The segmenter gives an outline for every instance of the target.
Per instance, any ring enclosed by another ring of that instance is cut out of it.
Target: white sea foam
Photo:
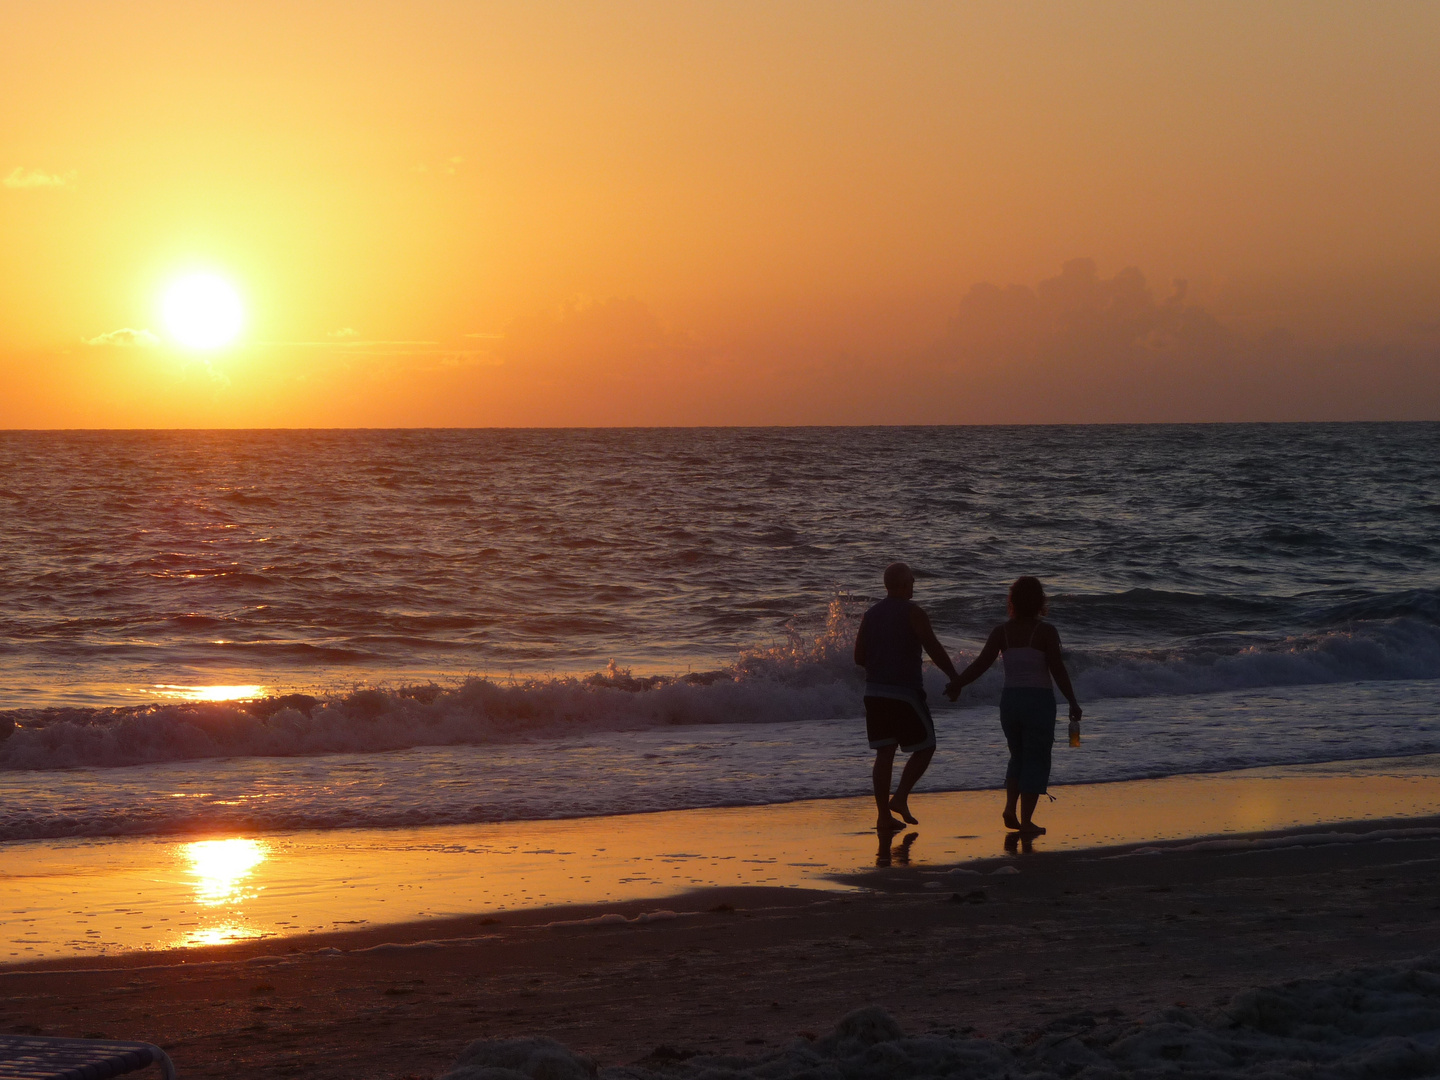
[[[672,910],[661,909],[650,912],[641,912],[630,919],[618,912],[610,912],[587,918],[572,920],[559,920],[541,925],[540,929],[556,929],[572,927],[604,927],[634,925],[643,925],[655,922],[678,920],[682,915]]]
[[[1121,1023],[1087,1012],[1075,1013],[1034,1030],[1018,1030],[994,1039],[968,1038],[952,1033],[908,1034],[881,1008],[862,1008],[844,1017],[832,1032],[815,1040],[798,1039],[780,1052],[757,1057],[714,1056],[668,1047],[635,1064],[604,1068],[550,1039],[479,1040],[466,1048],[445,1080],[890,1080],[930,1077],[982,1080],[1021,1076],[1039,1080],[1078,1076],[1091,1078],[1201,1076],[1234,1080],[1299,1077],[1327,1080],[1440,1075],[1440,957],[1350,972],[1243,992],[1222,1009],[1167,1008],[1134,1023]]]
[[[257,702],[176,703],[134,708],[11,711],[16,725],[0,743],[0,769],[46,769],[251,756],[273,757],[382,752],[425,746],[482,745],[681,726],[727,724],[770,725],[854,716],[863,681],[850,656],[854,622],[837,600],[823,632],[766,649],[746,651],[728,669],[680,677],[639,677],[615,668],[586,677],[539,678],[507,682],[473,678],[458,685],[361,690],[320,699],[297,695]],[[1440,626],[1404,617],[1356,624],[1343,630],[1225,652],[1194,648],[1152,653],[1078,651],[1072,656],[1077,692],[1087,705],[1124,698],[1156,698],[1274,687],[1311,686],[1366,680],[1440,679]],[[1000,676],[994,669],[964,694],[966,705],[998,701]],[[940,708],[944,678],[928,668],[926,689]]]
[[[869,761],[862,720],[852,713],[837,719],[751,724],[679,725],[486,744],[418,747],[382,753],[213,758],[112,767],[6,771],[0,809],[0,841],[47,838],[439,825],[760,804],[857,794],[868,782]],[[1275,765],[1401,758],[1440,753],[1440,724],[1432,682],[1396,681],[1113,701],[1090,706],[1081,748],[1057,748],[1052,777],[1055,786]],[[919,790],[991,789],[1002,782],[1007,752],[993,706],[938,712],[939,748]]]

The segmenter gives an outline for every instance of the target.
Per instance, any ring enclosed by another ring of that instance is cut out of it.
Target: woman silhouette
[[[1051,679],[1068,701],[1070,720],[1078,724],[1082,713],[1061,656],[1060,637],[1053,626],[1039,619],[1048,609],[1042,584],[1033,576],[1021,576],[1011,585],[1008,597],[1008,621],[995,627],[978,657],[960,675],[952,685],[956,690],[978,679],[1003,654],[1005,682],[1000,701],[1001,722],[1010,753],[1006,776],[1006,803],[1002,818],[1006,827],[1029,837],[1046,832],[1031,819],[1039,796],[1047,791],[1056,719],[1056,704]]]

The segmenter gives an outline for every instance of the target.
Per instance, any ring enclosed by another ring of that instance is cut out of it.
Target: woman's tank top
[[[1002,656],[1006,688],[1023,688],[1052,689],[1052,682],[1044,652],[1031,646],[1035,630],[1039,625],[1038,621],[1027,636],[1025,646],[1010,645],[1008,631],[1001,631],[1005,645]]]

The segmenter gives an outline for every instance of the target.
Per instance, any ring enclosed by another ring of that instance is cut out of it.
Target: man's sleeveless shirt
[[[913,601],[887,596],[868,610],[863,617],[859,633],[864,645],[867,683],[923,690],[922,665],[922,646],[910,622],[910,614]]]

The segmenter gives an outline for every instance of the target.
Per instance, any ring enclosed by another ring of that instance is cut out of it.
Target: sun
[[[228,282],[212,274],[197,273],[186,276],[172,283],[165,292],[162,304],[163,320],[172,337],[185,346],[201,349],[219,348],[233,342],[243,325],[244,313],[239,295]]]

